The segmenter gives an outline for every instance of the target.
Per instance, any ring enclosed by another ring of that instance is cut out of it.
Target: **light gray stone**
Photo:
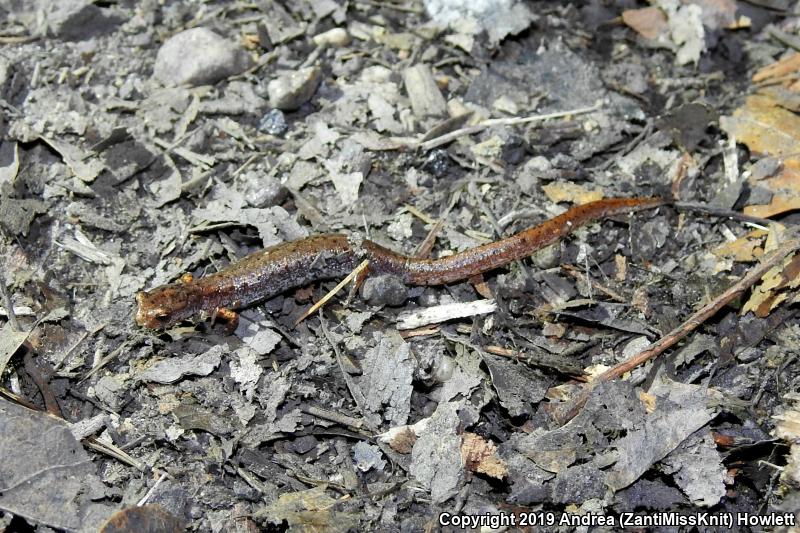
[[[194,86],[212,84],[220,80],[240,73],[251,67],[254,62],[246,52],[216,33],[206,28],[194,28],[182,32],[170,38],[163,44],[158,52],[154,68],[154,77],[166,85],[181,85],[185,84]]]
[[[283,74],[270,82],[267,87],[270,105],[275,108],[287,111],[296,109],[311,99],[320,83],[322,76],[320,67],[313,66]]]

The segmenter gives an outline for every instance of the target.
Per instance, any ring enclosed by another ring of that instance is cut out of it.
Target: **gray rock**
[[[270,105],[275,108],[286,111],[297,109],[312,98],[318,87],[322,77],[322,73],[319,67],[313,66],[286,73],[269,82],[267,87]]]
[[[42,2],[40,6],[46,14],[50,33],[65,40],[76,41],[84,40],[107,33],[114,29],[121,21],[120,17],[112,15],[110,10],[102,9],[89,0],[61,0],[57,2],[51,1]]]
[[[401,279],[392,275],[382,275],[380,276],[370,277],[365,280],[361,288],[361,296],[371,305],[383,306],[381,305],[397,306],[402,305],[405,301],[408,295],[408,289]]]
[[[125,389],[124,385],[116,378],[109,376],[105,376],[99,380],[95,386],[95,394],[99,400],[112,409],[117,410],[123,405]]]
[[[206,28],[194,28],[182,32],[170,38],[163,44],[158,52],[154,68],[154,76],[165,85],[179,85],[186,84],[194,86],[212,84],[222,79],[241,73],[252,66],[252,60],[246,52],[216,33]]]
[[[272,135],[279,136],[284,134],[288,129],[284,113],[278,109],[272,109],[261,118],[258,125],[258,130]]]

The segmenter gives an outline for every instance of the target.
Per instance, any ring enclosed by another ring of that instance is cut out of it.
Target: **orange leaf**
[[[795,53],[776,62],[762,68],[752,76],[752,81],[757,83],[768,79],[781,78],[796,71],[800,70],[800,53]]]
[[[462,435],[461,455],[467,470],[488,475],[497,479],[501,479],[507,475],[508,471],[507,465],[503,461],[498,455],[495,444],[482,438],[476,434],[467,432]]]
[[[735,136],[738,142],[745,143],[754,153],[784,156],[800,153],[800,117],[789,111],[779,106],[777,101],[770,96],[756,94],[748,97],[744,106],[736,110],[732,117],[722,117],[720,121],[722,128],[729,134]]]
[[[663,12],[658,7],[646,7],[646,8],[627,10],[623,11],[622,16],[623,22],[646,39],[655,40],[662,34],[667,31],[667,18]]]

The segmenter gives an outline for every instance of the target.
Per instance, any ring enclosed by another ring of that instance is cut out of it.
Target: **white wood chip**
[[[486,299],[469,302],[447,304],[401,313],[398,317],[398,321],[396,326],[398,330],[404,330],[413,329],[427,325],[444,322],[452,319],[461,318],[482,314],[493,313],[497,308],[497,303],[492,299]]]

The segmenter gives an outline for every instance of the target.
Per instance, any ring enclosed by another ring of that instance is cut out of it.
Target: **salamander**
[[[294,288],[315,282],[347,275],[365,259],[369,260],[368,275],[393,274],[409,285],[442,285],[462,280],[490,271],[527,256],[557,241],[589,222],[611,216],[629,213],[664,205],[668,200],[654,197],[604,199],[576,206],[559,215],[511,236],[452,255],[434,259],[407,257],[368,240],[340,233],[315,235],[299,240],[278,244],[250,254],[218,272],[196,279],[186,276],[179,281],[136,294],[138,309],[134,318],[139,326],[155,329],[166,328],[202,312],[230,314],[230,309],[242,308]]]

